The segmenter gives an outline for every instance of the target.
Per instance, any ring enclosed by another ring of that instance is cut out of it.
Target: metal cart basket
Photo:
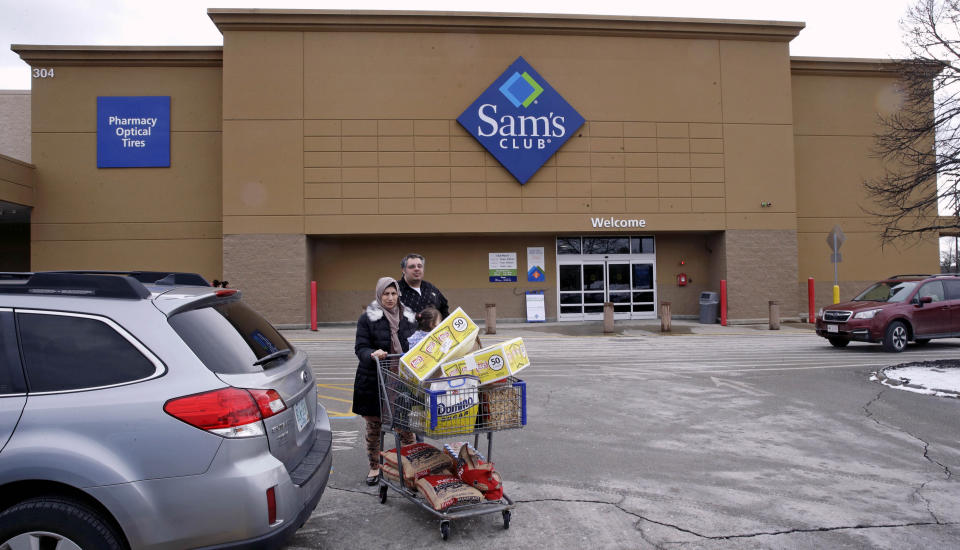
[[[444,540],[448,539],[451,520],[501,512],[504,528],[509,529],[514,502],[504,493],[501,499],[472,504],[456,505],[438,512],[414,489],[408,488],[404,483],[403,461],[399,455],[401,444],[400,432],[408,432],[437,440],[473,435],[473,447],[479,449],[480,434],[486,434],[486,459],[492,460],[493,432],[521,428],[526,425],[526,384],[521,380],[511,377],[499,383],[474,388],[436,391],[424,388],[404,370],[399,361],[400,355],[391,355],[377,362],[380,394],[382,430],[380,436],[381,449],[388,432],[393,434],[395,448],[398,452],[397,468],[400,482],[395,482],[381,474],[379,489],[380,502],[385,504],[389,488],[439,518],[441,535]],[[465,412],[462,406],[452,406],[454,397],[459,404],[471,403]],[[460,414],[449,414],[454,407]]]

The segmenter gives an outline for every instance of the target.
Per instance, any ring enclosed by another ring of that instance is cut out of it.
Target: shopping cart
[[[476,414],[447,415],[454,390],[435,391],[423,387],[404,370],[399,361],[400,355],[390,355],[383,360],[377,360],[380,391],[382,429],[380,436],[381,449],[388,432],[393,434],[394,448],[398,450],[397,468],[399,481],[394,481],[381,474],[379,489],[380,503],[386,503],[388,490],[392,489],[408,500],[440,518],[440,531],[443,540],[448,540],[451,520],[501,512],[504,528],[509,529],[514,502],[505,493],[500,499],[471,504],[456,505],[441,511],[435,510],[420,493],[404,484],[403,460],[398,456],[401,445],[400,432],[404,431],[437,440],[473,435],[473,448],[479,449],[480,435],[486,434],[486,459],[492,461],[493,432],[521,428],[526,425],[526,384],[521,380],[511,377],[500,383],[475,388],[456,390],[458,403],[472,403],[476,408]]]

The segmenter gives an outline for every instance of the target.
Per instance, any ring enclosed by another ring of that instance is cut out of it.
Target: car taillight
[[[268,517],[268,524],[271,525],[275,524],[277,520],[275,487],[271,487],[266,490],[267,507]]]
[[[287,408],[279,394],[273,389],[266,390],[258,389],[249,389],[248,391],[254,398],[259,408],[260,413],[264,419],[268,418],[283,411]]]
[[[164,411],[185,423],[224,437],[237,438],[259,436],[265,433],[260,405],[249,391],[231,387],[168,400],[164,406]]]

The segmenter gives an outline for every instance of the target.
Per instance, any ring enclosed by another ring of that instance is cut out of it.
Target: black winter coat
[[[427,281],[421,281],[420,293],[410,287],[402,276],[398,281],[398,289],[401,295],[400,300],[405,306],[418,313],[428,306],[432,306],[439,310],[442,319],[446,318],[450,314],[448,302],[446,298],[437,287]]]
[[[363,416],[380,416],[379,389],[376,361],[371,357],[371,353],[377,350],[384,350],[389,352],[391,343],[389,322],[385,317],[384,312],[377,302],[373,301],[358,319],[355,344],[355,352],[359,360],[354,386],[353,403],[353,413]],[[406,339],[417,330],[415,315],[409,308],[403,307],[398,329],[398,336],[404,353],[410,348]]]

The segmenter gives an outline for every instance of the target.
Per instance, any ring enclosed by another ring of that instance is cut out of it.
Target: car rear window
[[[13,317],[13,313],[9,311],[0,311],[0,395],[24,393],[26,390],[20,360]]]
[[[255,311],[239,300],[213,306],[180,312],[169,318],[169,323],[184,341],[211,371],[220,374],[238,374],[262,372],[263,366],[253,364],[267,355],[286,349],[293,351],[292,347],[272,325]],[[281,360],[266,365],[279,364]]]
[[[70,314],[45,314],[24,312],[17,315],[24,365],[30,392],[44,392],[74,390],[108,386],[144,379],[155,375],[158,367],[112,327],[102,320]]]

